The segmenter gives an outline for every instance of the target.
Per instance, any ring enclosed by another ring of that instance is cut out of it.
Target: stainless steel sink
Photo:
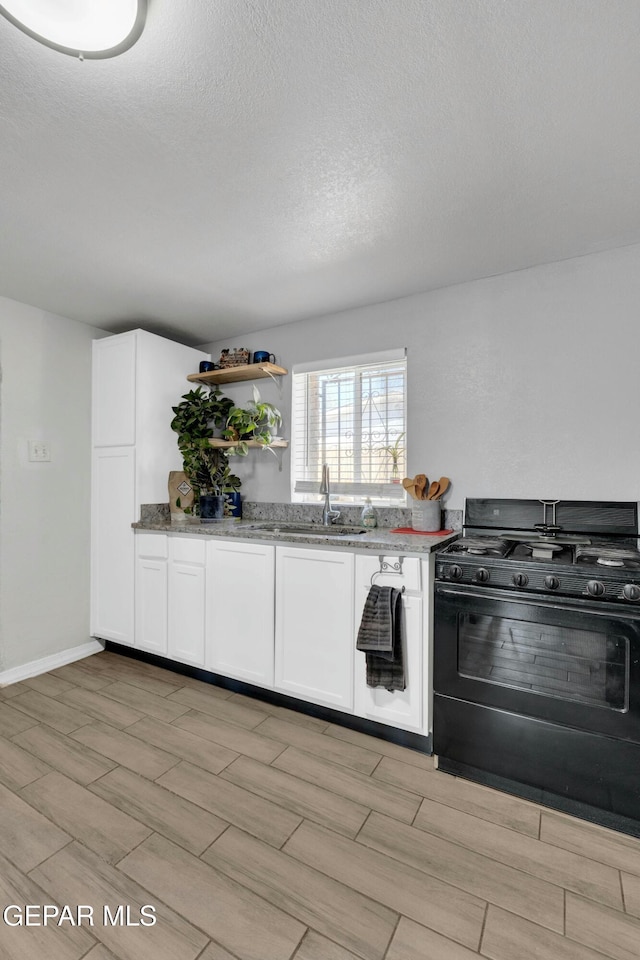
[[[360,535],[367,532],[366,528],[333,525],[327,526],[316,524],[292,524],[272,522],[252,524],[253,529],[275,534],[311,537],[321,539],[340,537],[347,538]]]

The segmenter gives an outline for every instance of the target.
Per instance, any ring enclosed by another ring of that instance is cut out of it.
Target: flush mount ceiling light
[[[6,0],[0,6],[0,13],[26,34],[57,51],[81,58],[98,59],[116,56],[131,47],[142,33],[146,16],[147,0]]]

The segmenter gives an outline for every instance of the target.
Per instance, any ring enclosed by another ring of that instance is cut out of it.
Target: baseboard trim
[[[425,736],[329,708],[303,701],[269,689],[258,687],[247,682],[230,678],[196,667],[170,660],[161,656],[107,640],[106,649],[130,658],[156,665],[176,673],[192,677],[201,681],[240,693],[280,706],[376,737],[419,752],[432,755],[432,736]]]
[[[0,687],[7,686],[18,682],[50,671],[100,652],[104,651],[104,643],[98,640],[92,640],[84,644],[66,649],[46,657],[0,672]]]

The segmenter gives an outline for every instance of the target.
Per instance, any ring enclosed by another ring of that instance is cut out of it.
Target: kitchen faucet
[[[322,515],[322,524],[327,527],[340,517],[340,511],[333,510],[331,506],[330,493],[330,483],[329,466],[325,463],[322,467],[322,478],[320,486],[320,494],[325,496],[325,500]]]

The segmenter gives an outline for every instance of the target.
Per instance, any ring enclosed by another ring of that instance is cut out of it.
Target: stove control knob
[[[490,577],[490,573],[488,569],[481,567],[477,570],[475,577],[476,581],[483,583],[489,582]]]
[[[640,600],[640,586],[633,584],[628,584],[623,587],[622,592],[624,599],[631,601],[636,601]]]
[[[546,587],[551,590],[557,590],[561,584],[559,580],[556,576],[550,575],[546,575],[544,582]]]
[[[605,585],[600,581],[594,580],[590,580],[587,584],[587,593],[591,596],[596,597],[605,595]]]
[[[458,565],[454,564],[449,567],[449,575],[452,580],[458,580],[462,579],[463,573],[463,569]]]
[[[529,581],[529,579],[526,573],[515,573],[512,578],[512,581],[515,586],[522,587],[526,587]]]

